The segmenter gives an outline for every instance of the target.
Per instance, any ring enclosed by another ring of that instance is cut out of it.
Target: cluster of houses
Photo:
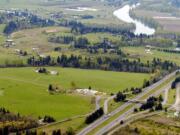
[[[145,50],[146,53],[149,54],[153,54],[151,50],[152,48],[152,46],[148,45],[146,45]]]
[[[52,75],[58,75],[59,73],[59,72],[54,70],[48,71],[44,68],[38,68],[40,69],[36,69],[35,72],[38,73],[48,73]]]
[[[7,39],[4,45],[4,47],[8,48],[14,46],[15,44],[15,42],[11,39]]]

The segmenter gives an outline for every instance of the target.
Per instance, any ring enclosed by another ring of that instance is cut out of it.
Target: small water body
[[[147,26],[141,22],[137,20],[134,20],[134,19],[130,17],[129,12],[131,10],[134,8],[135,8],[141,4],[137,4],[135,5],[131,5],[133,6],[127,5],[126,5],[123,7],[113,12],[114,17],[115,16],[122,21],[126,22],[127,23],[134,23],[136,27],[135,31],[134,32],[135,35],[145,34],[148,35],[153,35],[155,33],[155,29],[151,28]]]
[[[66,10],[73,11],[81,12],[86,11],[94,11],[94,12],[98,10],[94,8],[84,7],[77,7],[75,8],[66,8]]]

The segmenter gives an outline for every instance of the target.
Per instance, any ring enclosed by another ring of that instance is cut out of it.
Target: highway
[[[133,113],[135,107],[136,108],[137,108],[141,106],[141,104],[137,104],[131,108],[127,111],[121,115],[116,119],[114,120],[110,123],[101,129],[95,134],[97,135],[101,135],[107,132],[112,129],[112,128],[120,123],[120,121],[121,121],[126,117],[132,113]],[[153,96],[158,96],[163,92],[167,90],[165,89],[170,89],[172,82],[171,80],[169,83],[164,86],[164,87],[149,95],[148,96],[147,98]]]
[[[130,102],[127,102],[125,103],[113,111],[112,111],[110,115],[105,115],[97,120],[93,123],[89,125],[81,131],[78,133],[76,134],[79,135],[85,135],[92,131],[95,128],[104,122],[109,119],[113,116],[122,111],[130,105],[134,104]],[[137,104],[131,108],[127,111],[121,115],[116,119],[104,127],[95,134],[100,135],[105,133],[111,129],[113,127],[118,124],[119,124],[120,121],[124,119],[123,118],[134,111],[134,108],[139,106],[141,104]],[[150,92],[155,88],[157,87],[164,82],[170,78],[175,75],[176,72],[174,72],[166,76],[161,80],[148,87],[144,89],[143,88],[143,92],[139,94],[139,95],[132,99],[133,100],[137,101],[138,100],[139,100],[144,96]],[[158,94],[162,92],[164,90],[162,90],[159,92],[154,94]],[[153,94],[149,95],[150,96]]]

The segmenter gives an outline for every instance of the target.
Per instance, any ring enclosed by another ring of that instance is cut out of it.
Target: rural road
[[[88,126],[78,133],[76,134],[79,135],[85,135],[92,131],[95,128],[119,112],[123,110],[130,105],[134,104],[133,103],[127,102],[125,103],[113,111],[111,112],[110,116],[105,115],[97,120],[93,123],[89,125]],[[142,98],[143,96],[147,94],[152,90],[170,78],[175,75],[176,72],[174,72],[166,76],[161,80],[148,87],[142,90],[144,91],[141,93],[133,99],[131,100],[138,100]],[[110,129],[115,125],[127,115],[133,112],[134,108],[138,105],[136,105],[130,109],[116,119],[112,122],[103,128],[99,131],[98,130],[97,134],[100,135],[106,132]]]
[[[112,96],[107,98],[104,103],[104,114],[108,114],[108,102],[113,99],[114,99],[116,95],[114,95]]]
[[[165,88],[164,93],[164,98],[162,103],[163,105],[167,104],[168,98],[168,94],[171,87],[171,84],[169,87]]]
[[[95,100],[96,109],[97,111],[100,107],[100,104],[101,96],[96,96],[96,102]]]
[[[176,87],[176,101],[174,105],[172,106],[177,110],[175,111],[180,112],[180,82]]]

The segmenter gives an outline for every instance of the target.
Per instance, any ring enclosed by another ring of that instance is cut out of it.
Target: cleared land
[[[1,94],[0,98],[1,106],[5,107],[13,112],[19,113],[23,115],[28,115],[36,117],[40,116],[42,117],[45,115],[49,115],[54,117],[58,120],[63,119],[77,115],[85,114],[91,111],[94,107],[94,105],[90,103],[90,98],[76,95],[65,94],[51,95],[47,92],[47,88],[42,85],[38,84],[39,83],[36,84],[30,81],[26,81],[10,78],[11,79],[0,78],[0,83],[1,87],[0,88]]]
[[[164,31],[165,32],[175,32],[179,33],[180,29],[180,9],[175,7],[170,4],[168,0],[142,0],[140,1],[141,5],[142,6],[140,6],[134,10],[134,14],[135,12],[136,16],[140,16],[146,18],[151,18],[153,19],[161,25],[159,26],[163,26],[157,29],[157,33],[160,32]],[[167,8],[164,8],[165,7]]]
[[[176,94],[176,90],[175,89],[171,89],[169,90],[168,99],[168,104],[173,105],[175,102]]]
[[[13,8],[20,9],[27,9],[31,11],[35,11],[36,13],[41,15],[45,17],[49,17],[52,13],[56,13],[60,15],[63,15],[63,18],[72,19],[76,18],[77,19],[85,23],[92,24],[99,24],[112,25],[117,24],[115,25],[123,24],[125,24],[124,23],[120,21],[115,17],[113,15],[113,11],[116,9],[112,6],[107,6],[109,5],[105,4],[106,2],[98,0],[97,1],[87,0],[81,0],[75,1],[69,0],[63,1],[65,0],[53,0],[49,1],[45,0],[32,0],[28,1],[24,0],[8,0],[10,1],[5,0],[1,0],[0,3],[0,8],[5,9],[9,9]],[[75,11],[67,10],[67,8],[76,8],[79,7],[86,7],[90,8],[97,9],[97,11]],[[83,19],[80,17],[84,15],[90,15],[94,17],[91,19]]]
[[[56,84],[64,89],[68,90],[72,88],[71,83],[74,82],[78,88],[88,88],[90,85],[93,89],[109,93],[114,92],[120,91],[126,88],[131,88],[132,86],[137,87],[142,85],[144,79],[147,79],[151,76],[148,74],[133,73],[117,72],[108,71],[92,70],[75,69],[71,68],[57,68],[49,67],[51,68],[46,68],[50,71],[58,71],[60,75],[56,76],[49,75],[43,74],[39,74],[35,72],[35,68],[10,68],[0,69],[1,78],[7,78],[10,80],[21,80],[26,82],[30,82],[32,84],[36,84],[43,85],[46,89],[49,84]]]
[[[122,128],[118,131],[113,134],[114,135],[131,134],[136,134],[140,135],[149,134],[157,135],[161,134],[174,134],[179,135],[180,133],[180,124],[178,120],[178,117],[177,119],[175,118],[167,117],[167,115],[163,114],[157,115],[141,119],[132,123]]]
[[[170,53],[162,52],[155,50],[151,50],[151,53],[149,53],[145,52],[145,47],[123,47],[122,50],[129,54],[130,57],[134,59],[139,58],[144,62],[147,62],[148,59],[150,61],[154,59],[152,58],[159,58],[163,60],[168,60],[174,62],[179,65],[180,65],[180,60],[179,62],[180,55],[178,54]]]
[[[88,113],[92,111],[95,107],[94,103],[92,103],[91,97],[85,96],[81,96],[77,94],[71,94],[59,93],[51,96],[47,90],[49,84],[53,84],[63,89],[67,90],[72,89],[71,83],[74,82],[77,87],[83,88],[87,88],[90,86],[94,89],[103,91],[108,93],[115,92],[119,91],[131,86],[137,87],[142,85],[144,79],[147,79],[151,76],[147,74],[127,73],[116,72],[93,70],[87,70],[67,68],[49,67],[47,69],[50,71],[58,71],[60,75],[55,76],[48,74],[40,74],[35,72],[35,68],[0,68],[0,101],[2,106],[14,112],[18,112],[23,115],[29,115],[35,117],[41,116],[48,115],[55,117],[58,121],[75,116],[83,115]],[[44,130],[44,129],[48,132],[50,132],[54,129],[60,128],[65,131],[70,126],[77,131],[84,127],[84,117],[80,118],[77,118],[64,123],[59,123],[39,130]]]

